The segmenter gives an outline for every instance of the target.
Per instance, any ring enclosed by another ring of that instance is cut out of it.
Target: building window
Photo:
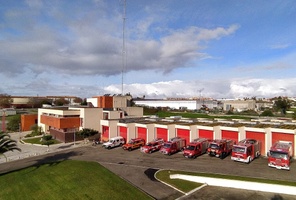
[[[103,119],[106,120],[108,119],[108,114],[110,113],[103,113]]]

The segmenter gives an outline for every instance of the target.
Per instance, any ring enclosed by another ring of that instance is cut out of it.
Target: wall
[[[143,111],[144,113],[143,108],[144,107],[125,107],[127,108],[122,108],[122,110],[124,110],[127,114],[129,117],[143,117]]]
[[[80,112],[80,120],[81,118],[80,124],[81,128],[86,128],[93,129],[99,131],[100,129],[100,120],[104,119],[103,118],[103,109],[101,108],[79,108]]]
[[[32,126],[34,125],[38,125],[38,115],[36,114],[22,114],[21,117],[21,131],[30,131]]]

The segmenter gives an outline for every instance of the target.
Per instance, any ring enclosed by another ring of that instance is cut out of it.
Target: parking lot
[[[94,159],[115,173],[118,174],[136,185],[140,185],[143,190],[149,193],[150,187],[145,181],[151,181],[152,177],[147,177],[147,170],[153,171],[159,169],[169,169],[199,172],[213,173],[234,175],[250,177],[254,177],[270,179],[285,180],[296,182],[296,173],[293,162],[290,171],[278,170],[267,167],[267,158],[260,158],[255,160],[251,163],[247,164],[231,161],[229,156],[222,160],[218,158],[203,155],[195,159],[186,159],[179,153],[169,156],[156,152],[149,154],[142,153],[138,150],[130,151],[125,151],[119,148],[108,150],[99,147],[93,147],[88,149],[88,153],[77,157],[77,159],[86,159],[84,160]],[[217,194],[218,196],[211,198],[214,199],[250,199],[251,196],[254,199],[269,199],[281,197],[285,197],[285,199],[295,199],[296,197],[287,195],[268,193],[253,191],[247,191],[243,190],[239,191],[235,189],[214,187],[207,186],[191,195],[183,197],[186,199],[190,198],[197,199],[212,199],[207,197]],[[153,193],[157,193],[158,188],[154,188]],[[161,196],[158,199],[166,198]],[[95,149],[97,151],[92,151],[91,149]],[[174,192],[171,196],[176,195]],[[158,195],[151,195],[156,197]],[[207,193],[213,193],[210,195]]]
[[[153,178],[153,174],[159,169],[166,169],[213,173],[234,175],[252,177],[291,181],[296,182],[296,176],[295,163],[292,163],[291,171],[278,170],[267,167],[267,158],[260,158],[255,160],[251,163],[247,164],[231,161],[229,156],[222,160],[218,158],[203,155],[195,159],[186,159],[179,153],[169,156],[156,152],[149,154],[144,154],[137,149],[133,151],[125,151],[121,148],[117,148],[109,150],[105,149],[100,145],[95,146],[87,145],[79,145],[74,148],[70,146],[62,150],[41,155],[35,156],[0,164],[0,173],[36,164],[46,163],[44,162],[68,159],[73,159],[89,161],[96,161],[118,175],[139,188],[156,199],[175,199],[184,195],[181,193],[157,181]],[[229,188],[207,186],[189,195],[185,196],[181,199],[282,199],[295,199],[296,197],[282,194],[277,194],[233,189]],[[56,148],[52,148],[52,152]]]

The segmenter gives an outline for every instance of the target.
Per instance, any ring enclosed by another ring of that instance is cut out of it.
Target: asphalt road
[[[296,199],[296,196],[251,191],[232,189],[228,188],[207,186],[197,191],[190,195],[186,196],[170,187],[159,182],[153,178],[153,173],[159,169],[166,169],[214,173],[264,178],[280,180],[287,180],[296,182],[296,166],[293,162],[290,171],[278,170],[268,167],[266,158],[260,158],[255,160],[249,164],[240,163],[232,161],[227,157],[223,160],[205,155],[199,157],[193,160],[184,158],[180,153],[169,156],[163,155],[158,152],[150,154],[144,154],[137,150],[129,152],[119,148],[107,150],[99,146],[84,146],[76,148],[71,148],[60,151],[23,159],[0,164],[0,173],[8,172],[30,166],[37,165],[49,162],[60,161],[70,159],[90,161],[96,161],[107,168],[111,171],[139,188],[156,199],[175,199],[181,197],[184,199],[238,199],[242,200],[247,199]]]

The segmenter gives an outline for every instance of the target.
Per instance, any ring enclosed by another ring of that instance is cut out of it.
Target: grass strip
[[[229,175],[215,174],[207,173],[187,172],[182,171],[166,170],[161,170],[156,173],[156,178],[168,184],[173,186],[182,191],[187,193],[188,192],[197,187],[203,185],[199,183],[195,186],[192,182],[178,179],[170,179],[170,175],[174,174],[178,174],[196,176],[200,176],[214,178],[218,178],[232,180],[244,181],[253,182],[263,183],[272,184],[283,185],[292,186],[296,186],[296,182],[285,181],[279,180],[264,179],[258,178],[245,177]]]
[[[45,200],[58,199],[110,199],[114,200],[129,199],[139,200],[152,199],[144,193],[99,164],[95,162],[90,162],[71,160],[67,160],[65,161],[50,163],[38,166],[33,166],[20,170],[0,175],[1,199],[8,199],[37,200],[41,199]]]

